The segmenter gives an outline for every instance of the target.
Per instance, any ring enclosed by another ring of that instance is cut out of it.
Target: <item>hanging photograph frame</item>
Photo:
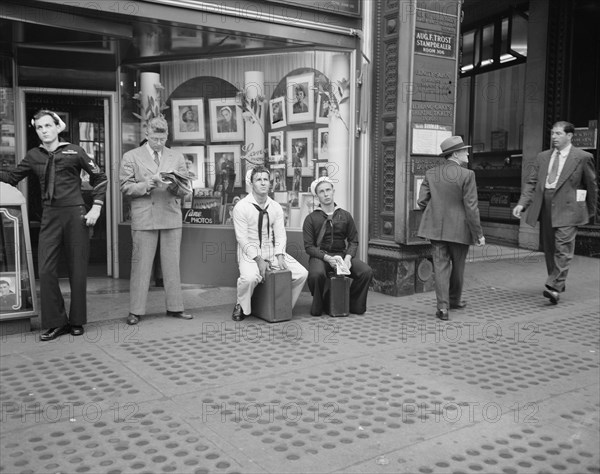
[[[207,174],[207,183],[208,187],[216,191],[231,193],[234,188],[238,188],[242,186],[241,157],[241,149],[240,145],[216,145],[208,147]],[[233,180],[230,179],[232,172],[236,175]],[[228,182],[223,182],[223,174]],[[224,189],[216,189],[220,186]]]
[[[172,133],[174,141],[201,141],[205,140],[204,107],[204,100],[201,98],[185,98],[183,99],[174,99],[171,101],[172,119]]]
[[[205,167],[205,146],[187,146],[183,147],[177,146],[173,146],[171,149],[182,154],[184,157],[192,185],[193,189],[203,188],[206,186]]]
[[[242,141],[244,138],[244,129],[242,111],[239,100],[234,97],[230,98],[219,98],[209,99],[209,110],[211,138],[211,142],[221,142]]]
[[[268,135],[268,152],[269,160],[273,162],[278,162],[283,159],[284,143],[284,131],[279,131],[277,132],[270,132]]]
[[[326,93],[318,93],[317,105],[315,122],[319,124],[329,124],[329,114],[331,105],[330,100]]]
[[[301,176],[312,176],[314,167],[313,156],[313,129],[290,131],[286,133],[287,167],[287,176],[294,176],[294,168],[301,169]]]
[[[269,110],[270,112],[269,117],[270,121],[271,129],[278,129],[287,126],[286,107],[285,97],[281,96],[276,98],[269,101]]]
[[[327,127],[317,128],[317,157],[319,161],[328,161],[329,157],[328,149],[329,135],[329,128]]]
[[[314,86],[314,73],[291,76],[286,78],[286,93],[287,115],[287,123],[292,124],[299,123],[314,122],[315,109]]]

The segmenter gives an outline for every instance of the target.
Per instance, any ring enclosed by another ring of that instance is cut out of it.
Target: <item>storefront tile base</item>
[[[410,257],[406,259],[396,259],[371,255],[368,262],[374,272],[374,276],[371,288],[374,291],[392,296],[405,296],[434,290],[434,279],[431,261],[426,257]]]
[[[25,333],[31,331],[31,318],[23,318],[17,319],[4,321],[0,321],[0,337],[16,334]]]

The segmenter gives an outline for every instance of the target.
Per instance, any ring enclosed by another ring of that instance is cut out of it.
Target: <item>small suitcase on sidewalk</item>
[[[267,271],[264,282],[259,284],[254,290],[251,301],[252,309],[252,315],[256,316],[269,322],[278,322],[292,320],[292,308],[291,271],[287,270],[281,270]]]
[[[332,276],[329,280],[330,285],[328,298],[329,308],[329,315],[335,317],[344,317],[349,316],[350,287],[352,283],[352,279],[345,276]]]

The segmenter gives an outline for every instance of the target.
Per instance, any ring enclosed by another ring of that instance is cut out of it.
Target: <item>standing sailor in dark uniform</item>
[[[89,251],[89,227],[95,225],[100,215],[106,193],[107,179],[104,173],[81,147],[67,142],[60,142],[58,135],[67,127],[55,112],[41,109],[31,121],[42,143],[37,147],[30,149],[20,163],[10,171],[0,171],[0,180],[14,186],[27,176],[36,176],[41,185],[43,210],[39,240],[38,253],[41,300],[41,327],[48,330],[40,336],[42,341],[49,341],[69,332],[76,336],[84,334],[83,326],[87,321],[86,289]],[[58,265],[61,248],[64,248],[67,261],[71,292],[70,310],[67,315],[58,280]],[[89,173],[94,201],[91,211],[86,210],[81,190],[81,170]]]

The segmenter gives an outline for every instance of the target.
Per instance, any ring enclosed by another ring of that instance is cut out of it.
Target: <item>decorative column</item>
[[[336,190],[335,196],[336,204],[345,209],[351,209],[349,195],[351,180],[349,161],[350,117],[350,101],[346,99],[343,103],[339,102],[349,95],[350,65],[349,55],[339,54],[332,57],[330,70],[327,74],[331,83],[339,87],[343,95],[336,97],[338,104],[338,111],[329,115],[329,138],[328,147],[329,159],[329,175],[333,182]]]
[[[245,166],[243,177],[245,178],[246,173],[256,165],[265,163],[265,117],[266,113],[264,101],[265,94],[264,89],[264,73],[261,71],[248,71],[244,73],[244,90],[242,107],[244,116],[245,130],[245,144],[242,151],[242,155]],[[250,186],[246,184],[246,192],[251,192]],[[241,172],[243,170],[236,170],[236,173]]]
[[[149,117],[148,111],[151,110],[159,109],[159,92],[154,85],[160,84],[160,74],[152,72],[142,72],[140,80],[141,102],[142,109],[141,114],[143,118],[142,123],[142,138],[145,133],[146,122]]]

